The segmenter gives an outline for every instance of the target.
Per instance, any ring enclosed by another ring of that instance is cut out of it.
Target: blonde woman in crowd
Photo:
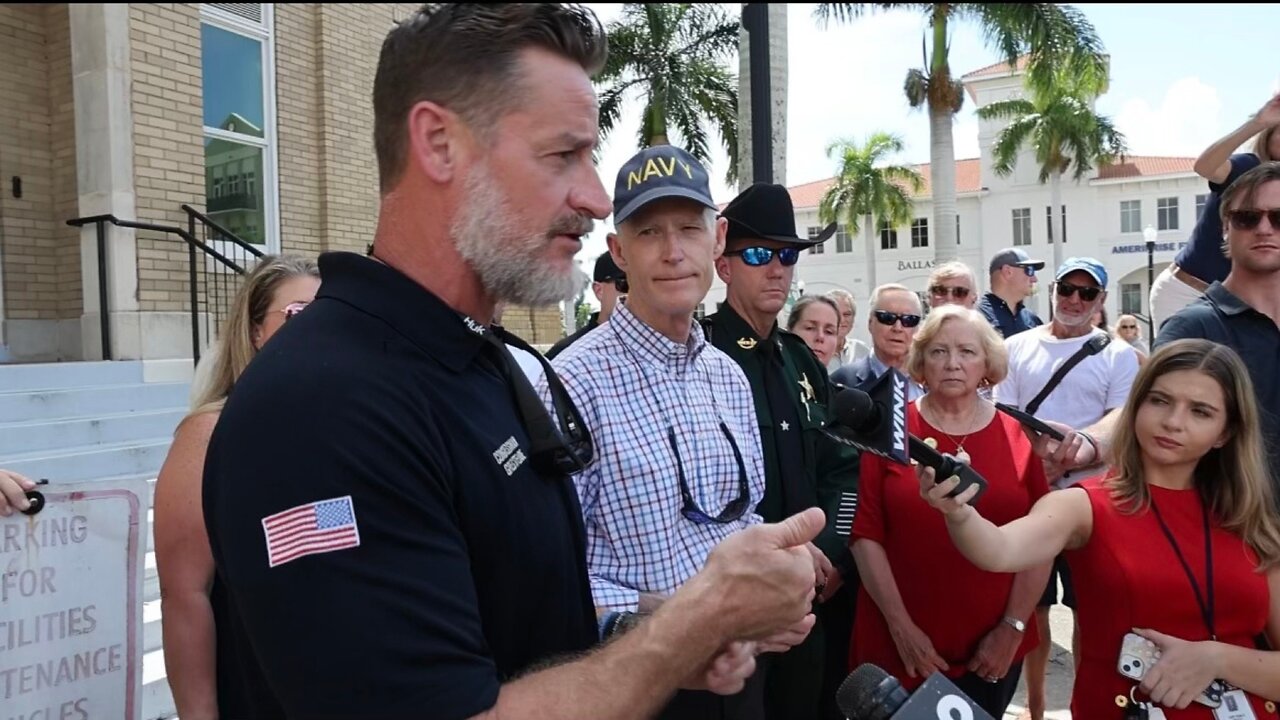
[[[786,329],[802,337],[823,366],[827,366],[835,356],[840,318],[838,305],[828,296],[802,296],[792,307],[787,320]]]
[[[241,373],[269,339],[291,318],[312,302],[320,283],[318,269],[312,261],[290,256],[266,256],[250,272],[235,297],[207,378],[197,393],[192,412],[179,424],[170,451],[157,479],[155,495],[155,549],[162,601],[162,625],[166,671],[179,715],[185,719],[238,717],[237,708],[219,707],[219,682],[234,668],[221,664],[239,653],[220,652],[213,608],[219,589],[202,513],[202,474],[207,446],[222,407]]]

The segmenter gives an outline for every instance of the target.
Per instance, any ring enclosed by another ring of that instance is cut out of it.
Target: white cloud
[[[1220,117],[1223,104],[1217,89],[1194,76],[1180,78],[1169,84],[1158,104],[1154,106],[1144,97],[1125,99],[1114,116],[1116,127],[1126,135],[1131,153],[1138,155],[1169,155],[1195,157],[1224,134],[1223,126],[1231,124]],[[1100,100],[1100,111],[1105,112],[1104,101]]]

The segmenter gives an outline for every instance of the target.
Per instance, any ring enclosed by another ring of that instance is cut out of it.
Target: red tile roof
[[[1010,75],[1010,67],[1008,63],[1004,62],[1000,62],[972,71],[963,75],[960,80],[965,81],[1002,75]],[[1018,57],[1017,64],[1017,71],[1022,71],[1026,69],[1029,58],[1028,54]]]
[[[832,177],[789,188],[795,208],[817,207],[823,195],[836,179]],[[981,170],[979,158],[960,159],[956,163],[956,190],[957,194],[976,192],[981,189],[980,180]],[[930,163],[913,166],[923,176],[924,182],[920,192],[912,196],[918,198],[929,198],[932,192]]]
[[[1098,179],[1110,179],[1133,178],[1183,174],[1192,172],[1195,158],[1187,157],[1141,156],[1128,156],[1123,163],[1099,167]],[[836,179],[832,177],[788,188],[796,209],[818,207],[823,195]],[[956,194],[977,192],[981,190],[981,167],[979,158],[960,159],[956,163]],[[925,179],[920,192],[912,196],[919,199],[930,198],[932,193],[930,163],[913,166]]]
[[[1195,157],[1127,156],[1122,163],[1099,167],[1098,179],[1116,179],[1181,174],[1194,172]]]

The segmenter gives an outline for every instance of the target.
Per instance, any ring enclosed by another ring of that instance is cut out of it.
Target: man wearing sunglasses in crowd
[[[1262,435],[1266,444],[1273,479],[1277,484],[1276,497],[1280,503],[1280,374],[1275,367],[1280,354],[1280,162],[1269,162],[1245,173],[1224,192],[1220,207],[1224,236],[1223,248],[1232,266],[1226,280],[1210,284],[1203,297],[1184,308],[1163,323],[1153,345],[1153,350],[1166,343],[1183,338],[1205,338],[1231,347],[1239,353],[1249,368],[1260,410]]]
[[[934,308],[952,304],[971,309],[975,307],[977,299],[976,290],[976,279],[970,267],[961,261],[950,261],[939,266],[930,274],[927,287],[930,307]]]
[[[592,290],[600,304],[600,311],[591,314],[587,323],[577,331],[555,343],[546,354],[547,359],[553,359],[571,345],[592,330],[608,321],[616,305],[628,291],[626,276],[614,262],[610,253],[606,250],[596,260],[593,271]]]
[[[756,509],[766,490],[760,435],[748,380],[735,362],[707,341],[693,314],[712,284],[716,258],[724,250],[726,222],[717,218],[706,171],[689,153],[671,145],[640,150],[617,173],[613,205],[615,232],[608,235],[609,250],[629,281],[628,301],[616,307],[608,323],[567,348],[552,364],[594,438],[596,458],[574,478],[586,527],[588,569],[595,606],[605,611],[606,633],[628,628],[656,609],[702,567],[714,545],[733,534],[762,521]],[[726,697],[698,691],[681,691],[658,717],[673,720],[763,719],[763,670],[758,670],[741,693]],[[803,623],[766,640],[761,649],[780,651],[802,642],[814,618]],[[552,399],[544,382],[538,386],[546,403]]]
[[[817,505],[825,510],[828,524],[815,542],[834,566],[824,583],[818,622],[805,643],[769,660],[764,700],[770,720],[813,720],[838,713],[834,694],[848,673],[848,644],[853,606],[850,592],[841,592],[843,585],[856,583],[856,571],[847,541],[856,505],[858,453],[822,433],[831,396],[826,370],[801,337],[780,328],[777,319],[787,300],[801,251],[827,240],[836,232],[834,223],[813,238],[798,237],[792,200],[783,185],[758,183],[747,188],[725,207],[720,215],[727,222],[725,252],[716,262],[716,271],[726,286],[726,301],[701,323],[711,343],[740,364],[752,389],[763,448],[766,481],[763,499],[756,510],[767,523]]]
[[[915,334],[923,318],[923,307],[918,295],[905,286],[897,284],[885,284],[873,289],[869,305],[868,327],[872,342],[872,352],[868,357],[838,369],[831,376],[832,382],[848,387],[859,388],[868,385],[884,374],[891,367],[905,373],[906,360]],[[912,401],[924,394],[924,388],[908,377],[908,400]]]
[[[1046,265],[1043,261],[1033,260],[1022,250],[1015,248],[1007,248],[993,255],[989,265],[990,290],[978,302],[976,308],[1001,335],[1007,339],[1032,328],[1043,325],[1043,321],[1023,303],[1035,292],[1036,273]]]
[[[1092,314],[1105,303],[1108,274],[1102,263],[1090,257],[1074,257],[1066,259],[1056,272],[1053,286],[1054,316],[1050,323],[1007,339],[1008,371],[1005,380],[995,388],[994,399],[1031,413],[1038,418],[1080,429],[1091,438],[1109,424],[1111,415],[1124,405],[1138,370],[1137,352],[1125,342],[1111,342],[1107,331],[1092,326]],[[1066,563],[1059,558],[1035,613],[1042,643],[1025,658],[1024,673],[1028,689],[1028,705],[1032,719],[1042,720],[1045,706],[1045,676],[1051,645],[1048,629],[1049,608],[1058,602],[1058,584],[1061,577],[1063,604],[1074,611],[1075,595]],[[1092,467],[1068,471],[1051,461],[1046,461],[1046,474],[1053,490],[1068,487],[1091,475],[1099,467],[1095,460]],[[1078,355],[1078,362],[1062,375],[1058,370]]]

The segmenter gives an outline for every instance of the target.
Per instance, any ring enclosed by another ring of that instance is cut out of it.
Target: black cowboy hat
[[[793,203],[785,187],[778,184],[756,183],[744,190],[725,207],[721,214],[728,222],[726,241],[745,239],[766,239],[806,247],[824,242],[836,232],[836,224],[832,223],[811,239],[797,236]]]

